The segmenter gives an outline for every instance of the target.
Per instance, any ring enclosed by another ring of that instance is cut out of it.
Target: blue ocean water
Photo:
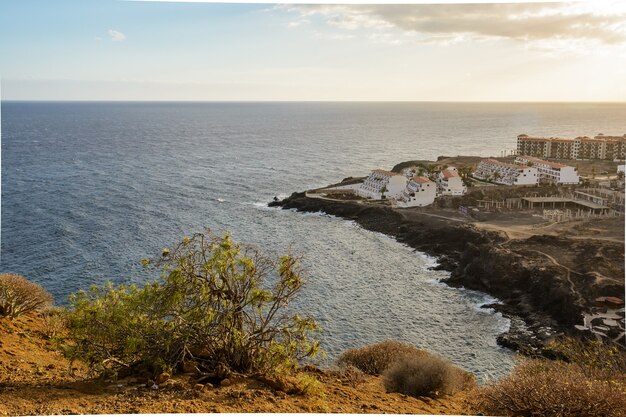
[[[157,255],[163,247],[172,246],[184,236],[208,227],[216,231],[230,231],[237,240],[258,245],[275,256],[290,250],[301,255],[308,283],[296,306],[318,318],[324,328],[321,338],[329,364],[345,349],[391,338],[404,340],[439,353],[484,378],[504,374],[512,365],[512,353],[495,345],[495,336],[507,328],[509,322],[491,311],[477,308],[489,299],[480,293],[450,288],[438,282],[447,273],[427,270],[433,261],[382,235],[366,231],[353,223],[320,214],[303,214],[265,207],[273,197],[331,183],[348,176],[364,175],[370,168],[389,168],[402,160],[435,158],[443,154],[495,155],[514,148],[517,133],[567,136],[626,133],[626,105],[606,104],[286,103],[74,103],[2,102],[2,206],[0,270],[20,273],[47,288],[61,304],[68,294],[97,282],[140,282],[148,278],[138,260]]]

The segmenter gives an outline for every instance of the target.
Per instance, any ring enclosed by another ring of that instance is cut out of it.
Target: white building
[[[626,173],[626,165],[618,165],[617,168],[617,173],[622,172],[622,173]]]
[[[433,203],[435,199],[437,186],[436,183],[425,177],[419,176],[414,176],[408,183],[403,191],[402,195],[397,199],[396,203],[398,207],[420,207],[429,205]]]
[[[378,169],[373,171],[372,171],[356,191],[362,197],[374,199],[380,199],[384,196],[389,199],[395,199],[399,197],[405,189],[408,179],[403,175],[388,171]]]
[[[401,174],[408,178],[406,179],[410,179],[415,175],[416,171],[416,168],[414,167],[409,167],[401,170]]]
[[[444,195],[462,195],[466,192],[466,188],[463,183],[462,179],[458,173],[457,169],[454,167],[448,167],[440,172],[437,176],[436,180],[439,194]]]
[[[491,181],[499,184],[510,185],[534,185],[538,183],[538,179],[537,168],[533,167],[511,164],[502,162],[492,159],[486,159],[479,162],[476,170],[472,175],[476,178]]]
[[[538,179],[540,183],[559,184],[578,184],[580,180],[577,170],[575,167],[553,162],[542,160],[541,159],[529,156],[518,156],[515,160],[516,164],[531,166],[537,168]]]

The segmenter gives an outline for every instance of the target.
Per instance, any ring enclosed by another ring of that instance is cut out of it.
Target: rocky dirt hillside
[[[103,414],[136,413],[202,413],[225,412],[286,413],[340,413],[461,414],[473,414],[468,405],[468,393],[462,392],[454,396],[435,400],[424,397],[415,398],[395,393],[386,393],[381,378],[364,375],[356,378],[337,372],[308,368],[306,372],[320,381],[319,385],[306,395],[291,394],[256,379],[243,377],[231,379],[222,386],[200,385],[189,375],[176,376],[160,384],[158,389],[147,386],[144,381],[132,377],[116,381],[101,381],[87,378],[86,369],[79,363],[71,364],[57,352],[48,336],[50,329],[45,320],[36,314],[10,321],[0,318],[0,415]]]

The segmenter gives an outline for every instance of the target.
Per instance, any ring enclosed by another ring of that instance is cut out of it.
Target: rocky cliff
[[[616,246],[616,254],[622,252],[621,261],[623,265],[623,244],[604,242],[591,242],[546,236],[535,236],[522,240],[511,241],[499,233],[481,230],[471,224],[433,217],[416,210],[399,210],[383,205],[350,201],[335,201],[308,197],[303,193],[295,193],[284,200],[275,202],[269,205],[306,212],[322,212],[355,221],[366,229],[387,234],[417,250],[437,257],[439,261],[438,269],[450,271],[452,276],[445,281],[450,285],[482,291],[499,299],[503,303],[491,306],[512,319],[511,330],[498,338],[500,344],[530,353],[539,351],[544,343],[556,333],[570,333],[574,331],[573,325],[582,322],[582,312],[592,304],[594,298],[601,295],[623,294],[624,289],[623,282],[598,282],[592,270],[574,273],[556,262],[552,262],[545,252],[546,248],[554,247],[570,251],[573,257],[583,260],[591,253],[600,252],[608,246]]]

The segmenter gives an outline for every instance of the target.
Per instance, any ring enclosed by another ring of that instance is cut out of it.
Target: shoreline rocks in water
[[[437,258],[439,265],[433,269],[450,271],[451,275],[445,281],[448,285],[481,291],[500,300],[502,304],[494,304],[484,307],[493,308],[512,320],[510,329],[498,337],[498,344],[531,355],[540,354],[545,343],[560,333],[572,334],[576,331],[574,326],[582,321],[582,315],[591,305],[596,296],[614,294],[620,285],[599,285],[592,271],[587,271],[575,276],[561,266],[553,264],[538,249],[551,244],[564,250],[571,250],[574,256],[585,257],[599,242],[537,235],[513,241],[497,232],[481,229],[470,223],[458,221],[418,210],[403,210],[380,204],[366,202],[344,201],[308,197],[305,192],[295,193],[281,201],[272,202],[268,206],[307,212],[321,212],[354,221],[367,230],[384,233],[417,250]],[[622,281],[621,294],[624,287]]]

